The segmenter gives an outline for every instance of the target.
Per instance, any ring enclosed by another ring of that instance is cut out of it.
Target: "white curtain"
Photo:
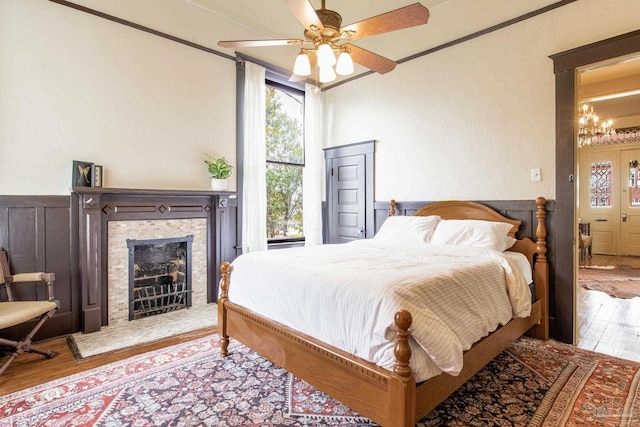
[[[266,114],[265,68],[250,62],[245,62],[244,107],[243,115],[244,119],[244,139],[243,143],[244,151],[242,233],[242,243],[243,253],[267,250],[266,214],[267,210],[266,193],[266,142],[265,138]]]
[[[304,125],[305,137],[305,166],[303,174],[303,209],[305,245],[308,246],[322,244],[322,200],[324,191],[322,178],[323,174],[322,125],[322,112],[321,95],[315,85],[305,84],[305,111]]]

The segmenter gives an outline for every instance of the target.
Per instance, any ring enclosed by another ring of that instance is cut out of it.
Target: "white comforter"
[[[489,249],[459,246],[437,246],[428,244],[396,245],[368,240],[360,240],[351,243],[267,251],[244,254],[234,261],[229,290],[229,300],[255,312],[388,369],[392,369],[395,362],[393,351],[395,331],[393,321],[395,313],[402,308],[410,311],[413,317],[411,346],[412,350],[411,366],[417,381],[423,381],[442,372],[457,375],[462,367],[462,354],[475,342],[515,317],[526,317],[530,312],[531,294],[526,280],[512,261],[501,253]]]

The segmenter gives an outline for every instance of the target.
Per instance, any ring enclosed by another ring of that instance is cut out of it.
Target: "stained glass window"
[[[640,166],[640,161],[636,160],[629,161],[629,206],[636,207],[640,206],[640,181],[639,183],[640,174],[639,170]]]
[[[591,164],[591,207],[612,207],[613,177],[612,162],[597,162]]]

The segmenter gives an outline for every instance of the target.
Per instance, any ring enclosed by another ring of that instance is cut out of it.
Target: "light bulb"
[[[336,59],[332,49],[328,43],[323,43],[318,46],[317,52],[318,62],[318,66],[323,67],[328,67],[332,66],[336,63]]]
[[[296,58],[294,65],[293,73],[299,76],[308,76],[311,74],[311,70],[309,58],[305,52],[301,51]]]
[[[319,67],[319,79],[321,83],[325,83],[330,82],[336,79],[336,74],[332,67],[328,66],[329,67]]]
[[[344,75],[351,75],[354,71],[354,67],[352,59],[350,54],[346,51],[342,51],[339,56],[337,62],[336,68],[335,70],[337,74]]]

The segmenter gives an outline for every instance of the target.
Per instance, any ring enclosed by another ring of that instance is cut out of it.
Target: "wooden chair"
[[[579,258],[580,264],[583,264],[586,260],[592,256],[592,244],[593,240],[590,234],[590,223],[579,223],[579,231],[578,229],[579,243],[580,256]]]
[[[52,317],[59,307],[59,302],[54,299],[53,288],[55,273],[36,272],[32,273],[10,274],[8,258],[4,249],[0,248],[0,284],[4,286],[6,301],[1,300],[2,294],[0,285],[0,334],[6,328],[16,326],[34,319],[38,319],[36,324],[22,341],[14,341],[0,337],[0,350],[7,350],[11,354],[0,368],[0,376],[6,370],[8,366],[17,356],[26,352],[38,353],[48,358],[56,357],[57,353],[47,350],[42,350],[32,346],[32,340],[37,331],[42,327],[46,320]],[[46,282],[48,301],[15,301],[12,284]]]

